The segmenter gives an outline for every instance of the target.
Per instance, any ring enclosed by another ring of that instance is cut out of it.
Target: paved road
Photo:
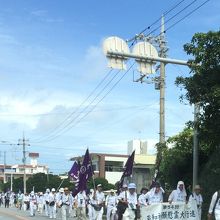
[[[34,217],[32,217],[30,216],[28,211],[26,212],[25,212],[22,210],[18,210],[15,208],[0,208],[0,220],[27,220],[31,219],[44,220],[50,219],[48,217],[40,216],[38,214]]]
[[[29,211],[17,210],[19,209],[13,208],[8,208],[0,207],[0,220],[31,220],[29,219],[35,220],[33,219],[40,220],[49,220],[49,218],[45,216],[41,216],[37,213],[35,217],[31,217]],[[77,220],[77,218],[72,217],[69,219],[73,220]],[[60,219],[58,214],[57,219],[57,220],[61,220],[61,217]],[[103,220],[106,219],[104,215]]]

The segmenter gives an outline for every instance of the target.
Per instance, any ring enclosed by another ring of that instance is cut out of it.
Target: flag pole
[[[62,179],[62,180],[56,191],[56,193],[57,193],[64,181],[64,179]]]

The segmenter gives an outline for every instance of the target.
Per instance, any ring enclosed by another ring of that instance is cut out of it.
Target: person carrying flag
[[[123,215],[123,220],[134,220],[136,217],[136,211],[138,204],[137,194],[136,191],[136,184],[134,183],[130,183],[128,186],[128,191],[127,193],[125,192],[120,195],[122,196],[119,196],[119,199],[123,199],[123,200],[127,205],[127,207]]]
[[[104,214],[105,197],[103,192],[102,191],[102,185],[100,184],[97,185],[97,190],[94,190],[90,203],[91,207],[92,206],[93,217],[94,219],[92,220],[102,220],[103,212]]]

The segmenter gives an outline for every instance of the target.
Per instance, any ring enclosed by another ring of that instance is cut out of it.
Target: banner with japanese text
[[[198,214],[196,202],[192,201],[192,202],[187,204],[183,203],[174,203],[170,204],[168,203],[152,204],[146,207],[142,207],[141,210],[142,220],[190,220],[198,220]]]

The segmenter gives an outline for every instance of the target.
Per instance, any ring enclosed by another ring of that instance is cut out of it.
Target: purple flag
[[[124,171],[120,180],[118,184],[118,188],[117,192],[119,193],[120,188],[122,188],[124,180],[124,178],[132,175],[133,167],[135,152],[134,150],[133,152],[129,157],[127,160],[127,161],[124,167]]]
[[[79,177],[80,165],[75,161],[72,167],[68,173],[68,174],[71,179],[71,180],[76,181],[77,181]]]
[[[76,196],[78,192],[82,191],[87,189],[87,182],[90,177],[92,177],[93,173],[92,170],[91,161],[89,153],[89,150],[87,149],[84,157],[83,162],[80,168],[79,172],[79,176],[78,180],[75,184],[75,188],[73,194],[73,196]]]

